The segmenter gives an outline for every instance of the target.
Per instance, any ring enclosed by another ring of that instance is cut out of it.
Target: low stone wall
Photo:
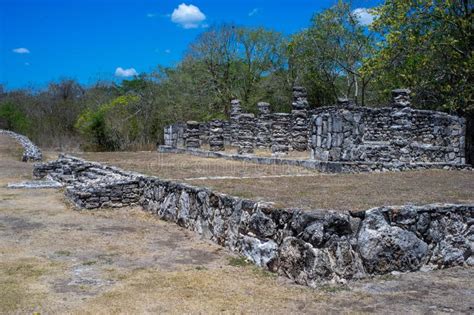
[[[24,162],[33,161],[41,161],[42,159],[42,151],[32,142],[27,137],[8,130],[4,130],[0,129],[0,134],[3,134],[8,136],[14,139],[18,142],[20,143],[24,150],[22,157],[22,161]]]
[[[120,207],[134,205],[138,204],[139,199],[143,191],[139,187],[139,180],[143,175],[124,171],[115,167],[111,167],[69,156],[60,155],[57,160],[46,163],[36,164],[33,173],[36,178],[42,178],[48,175],[53,179],[66,185],[66,195],[77,207],[81,208],[92,209],[102,207]]]
[[[198,233],[204,237],[243,255],[256,264],[305,285],[314,286],[326,281],[345,281],[393,271],[410,271],[468,265],[474,265],[473,251],[474,245],[474,205],[437,204],[422,206],[381,207],[355,213],[325,210],[305,211],[297,209],[277,209],[264,204],[211,191],[207,189],[128,172],[68,156],[62,156],[57,161],[36,165],[34,173],[38,178],[48,175],[68,185],[66,195],[74,200],[77,206],[93,208],[111,206],[108,202],[122,193],[121,205],[133,204],[132,200],[138,200],[146,211]],[[86,188],[98,192],[93,201],[82,202],[82,195]]]

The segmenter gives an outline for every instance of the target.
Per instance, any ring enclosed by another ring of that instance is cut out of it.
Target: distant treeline
[[[209,28],[190,44],[180,63],[175,67],[158,67],[153,73],[144,73],[120,83],[97,82],[94,86],[85,87],[70,79],[53,82],[43,91],[35,92],[25,89],[5,92],[0,85],[0,128],[7,128],[27,135],[41,146],[65,149],[76,147],[97,150],[116,150],[153,148],[162,136],[163,127],[170,123],[192,119],[204,121],[216,118],[228,118],[230,99],[239,98],[247,111],[255,111],[257,101],[270,101],[273,111],[290,111],[292,85],[298,84],[307,88],[311,106],[316,107],[334,104],[338,96],[353,99],[361,106],[376,106],[387,103],[390,89],[404,87],[412,89],[414,107],[436,109],[473,117],[473,3],[467,0],[388,0],[370,12],[376,19],[369,25],[364,25],[357,12],[352,10],[350,4],[342,1],[330,8],[314,15],[307,28],[289,37],[265,28],[253,28],[230,25],[217,25]]]

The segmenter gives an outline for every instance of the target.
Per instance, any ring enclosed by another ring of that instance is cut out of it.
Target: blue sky
[[[188,44],[209,25],[225,22],[251,26],[264,26],[288,34],[296,32],[309,25],[310,18],[315,13],[333,5],[338,0],[296,0],[254,1],[246,0],[236,1],[199,0],[193,1],[151,0],[0,0],[0,83],[6,85],[7,89],[29,87],[42,88],[50,81],[66,77],[75,79],[84,84],[90,84],[98,80],[108,80],[119,79],[135,73],[152,71],[159,64],[169,66],[176,64],[181,58]],[[374,7],[380,0],[359,0],[352,2],[354,9]]]

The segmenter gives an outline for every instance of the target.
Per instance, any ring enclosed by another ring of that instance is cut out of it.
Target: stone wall
[[[407,107],[365,108],[360,107],[344,108],[332,107],[315,114],[312,118],[312,158],[327,161],[338,161],[400,163],[441,163],[464,164],[465,160],[464,152],[465,140],[465,122],[463,118],[458,117],[439,112],[424,110],[417,110]]]
[[[437,204],[422,206],[382,207],[359,212],[321,210],[307,211],[296,209],[277,209],[265,204],[214,192],[207,189],[128,172],[67,156],[62,156],[57,161],[36,165],[34,173],[37,177],[49,176],[68,185],[66,193],[79,207],[93,208],[134,204],[137,199],[146,211],[191,230],[214,242],[240,253],[256,264],[305,285],[315,286],[326,281],[343,281],[396,271],[413,271],[421,269],[432,269],[456,266],[474,265],[473,251],[474,243],[474,205]],[[117,204],[109,203],[113,198],[117,198]]]
[[[18,134],[14,132],[7,130],[0,129],[0,134],[6,135],[14,139],[22,146],[24,151],[22,155],[22,160],[23,162],[34,161],[41,161],[42,159],[42,151],[29,139],[26,136]]]

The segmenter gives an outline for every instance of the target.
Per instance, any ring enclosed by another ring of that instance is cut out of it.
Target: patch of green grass
[[[196,266],[195,269],[199,271],[203,270],[207,270],[209,269],[204,266]]]
[[[91,260],[83,262],[83,265],[88,266],[93,265],[97,263],[98,262],[94,260]]]
[[[245,258],[241,256],[237,257],[230,257],[228,262],[230,266],[241,267],[252,265],[252,263]]]
[[[36,278],[44,274],[45,270],[31,264],[18,262],[20,263],[13,265],[12,265],[5,268],[4,273],[9,276],[13,276],[21,278]]]

